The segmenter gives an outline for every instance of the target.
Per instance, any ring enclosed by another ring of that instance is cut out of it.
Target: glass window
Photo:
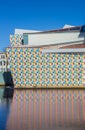
[[[85,32],[85,26],[84,24],[81,28],[81,32]]]
[[[28,45],[28,34],[23,34],[23,45]]]
[[[4,67],[5,65],[5,61],[3,61]]]
[[[0,66],[2,66],[2,61],[0,61]]]
[[[1,59],[5,59],[5,55],[1,55]]]

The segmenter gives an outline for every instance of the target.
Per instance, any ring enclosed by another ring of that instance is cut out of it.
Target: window
[[[2,61],[0,61],[0,66],[2,66]]]
[[[28,45],[28,34],[23,34],[23,45]]]
[[[3,61],[4,67],[5,65],[5,61]]]
[[[85,26],[84,24],[81,28],[81,32],[85,32]]]
[[[5,55],[1,55],[1,59],[5,59]]]

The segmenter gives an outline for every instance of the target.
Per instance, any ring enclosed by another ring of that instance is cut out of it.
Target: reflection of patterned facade
[[[14,94],[13,100],[11,108],[10,113],[7,124],[7,129],[5,130],[54,130],[58,129],[59,130],[64,129],[66,130],[71,129],[84,130],[85,128],[85,91],[79,90],[62,90],[64,91],[58,90],[30,90],[22,91],[16,90]]]
[[[56,50],[60,47],[61,48],[63,48],[66,50],[65,51],[69,50],[69,49],[66,49],[65,48],[66,45],[66,48],[70,47],[70,48],[70,52],[62,52],[62,49],[59,49],[61,52],[53,53],[55,52],[49,53],[43,53],[43,50],[48,49],[53,49],[53,48],[52,44],[51,46],[30,46],[23,43],[25,43],[30,39],[32,35],[41,35],[42,37],[43,33],[45,37],[46,32],[40,32],[31,34],[15,34],[14,36],[12,35],[10,36],[11,48],[7,48],[7,52],[9,67],[11,70],[14,82],[15,87],[18,88],[22,87],[26,88],[31,87],[55,87],[85,87],[85,72],[84,74],[85,68],[85,48],[83,52],[82,53],[82,48],[79,46],[81,46],[85,47],[84,43],[83,45],[84,39],[84,37],[81,37],[80,30],[79,32],[80,27],[77,27],[78,30],[74,30],[77,28],[63,29],[55,32],[54,31],[55,35],[60,35],[61,37],[61,34],[67,38],[65,39],[66,41],[69,37],[71,40],[71,38],[69,35],[75,36],[72,34],[75,34],[76,39],[81,39],[80,41],[77,41],[78,43],[73,42],[75,43],[61,44],[55,44],[55,46],[54,48],[58,48]],[[79,52],[72,51],[71,46],[73,49],[73,45],[75,48],[75,46],[80,47],[77,49],[80,49]],[[62,32],[62,30],[64,31],[66,32]],[[37,36],[36,36],[37,38],[36,39],[39,37]],[[75,39],[72,39],[72,40],[76,40]],[[30,35],[31,35],[30,38],[29,35]],[[57,39],[60,40],[62,39]],[[70,29],[70,33],[69,31]],[[77,36],[78,34],[78,38]]]

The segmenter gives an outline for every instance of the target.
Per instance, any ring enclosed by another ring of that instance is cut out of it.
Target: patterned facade
[[[11,46],[20,46],[22,42],[23,36],[22,34],[16,34],[14,35],[10,35],[10,40]]]
[[[15,47],[15,45],[21,42],[22,36],[18,38],[19,37],[14,36],[13,38],[11,35],[11,40],[12,46],[11,48],[7,48],[7,55],[8,59],[9,67],[12,73],[15,88],[42,88],[40,87],[47,88],[59,88],[68,87],[66,88],[75,87],[85,87],[85,53],[57,53],[43,54],[42,52],[42,48],[35,48],[23,47]]]

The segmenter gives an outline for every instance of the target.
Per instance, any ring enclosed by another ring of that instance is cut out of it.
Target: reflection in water
[[[3,97],[3,98],[7,98],[5,99],[9,98],[13,98],[14,90],[14,86],[7,86],[4,88]]]
[[[52,90],[15,90],[12,104],[11,109],[7,123],[7,125],[6,130],[58,130],[85,130],[85,90],[58,90],[54,89]]]
[[[11,89],[9,88],[6,89],[4,86],[4,88],[0,88],[0,130],[6,130],[6,125],[8,118],[10,110],[10,106],[12,101],[12,99],[11,99],[13,95],[13,90],[9,90]]]

